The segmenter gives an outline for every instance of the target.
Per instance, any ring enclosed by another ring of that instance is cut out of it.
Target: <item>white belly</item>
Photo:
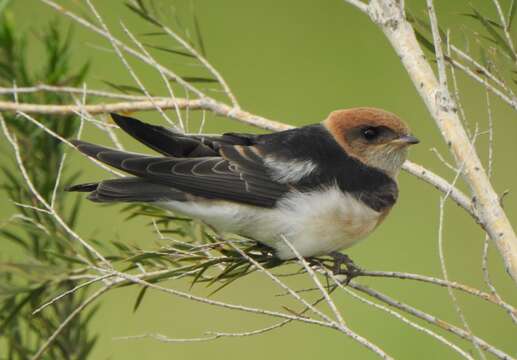
[[[282,234],[289,241],[300,254],[305,257],[321,255],[349,247],[366,236],[376,227],[380,220],[381,213],[373,210],[351,195],[344,194],[336,187],[331,187],[324,190],[305,193],[293,193],[278,202],[275,208],[269,209],[220,201],[179,202],[175,201],[159,204],[164,207],[204,221],[219,231],[239,234],[256,240],[275,249],[279,258],[286,259],[296,257],[282,238]]]

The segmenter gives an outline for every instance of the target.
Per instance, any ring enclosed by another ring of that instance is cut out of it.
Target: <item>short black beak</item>
[[[406,135],[402,136],[396,141],[410,145],[418,144],[420,141],[419,139],[412,135]]]

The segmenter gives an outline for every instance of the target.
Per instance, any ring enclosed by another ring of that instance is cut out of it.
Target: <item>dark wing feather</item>
[[[228,133],[221,136],[197,136],[180,134],[160,126],[151,125],[140,121],[136,119],[112,113],[111,115],[115,123],[123,130],[137,140],[154,150],[166,156],[181,157],[196,157],[219,156],[218,151],[220,145],[251,145],[257,135]]]
[[[214,156],[218,155],[215,151],[195,138],[175,133],[163,127],[147,124],[133,118],[127,117],[112,113],[111,115],[115,123],[122,129],[137,140],[156,151],[164,155],[180,157],[187,157],[193,153],[199,156]]]
[[[145,179],[130,177],[125,178],[105,180],[97,184],[96,188],[89,194],[88,199],[97,202],[145,202],[168,201],[172,200],[183,201],[187,200],[187,195],[183,192],[168,186],[153,183]]]
[[[186,158],[162,157],[154,157],[120,151],[79,141],[73,141],[74,145],[82,152],[109,165],[159,185],[166,186],[194,195],[210,199],[220,199],[266,207],[272,207],[288,190],[287,185],[275,182],[269,177],[268,170],[264,165],[260,157],[253,158],[253,152],[249,150],[244,151],[240,148],[225,146],[221,152],[221,156]]]

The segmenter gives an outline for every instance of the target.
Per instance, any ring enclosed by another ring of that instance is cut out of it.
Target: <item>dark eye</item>
[[[363,138],[367,140],[367,141],[371,141],[377,138],[379,134],[379,132],[377,128],[372,127],[369,127],[362,129],[361,133]]]

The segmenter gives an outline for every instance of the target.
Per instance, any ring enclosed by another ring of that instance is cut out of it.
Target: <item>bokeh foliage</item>
[[[86,292],[80,291],[52,305],[46,310],[36,315],[32,314],[33,310],[57,293],[66,291],[74,287],[75,281],[70,279],[77,265],[77,261],[70,262],[78,254],[69,235],[48,214],[25,207],[18,207],[18,215],[7,220],[0,230],[1,239],[17,244],[23,260],[0,262],[0,337],[3,341],[0,352],[0,357],[7,359],[29,359],[75,307],[84,300]],[[64,86],[79,86],[84,80],[90,66],[87,62],[78,69],[70,69],[70,47],[73,35],[71,30],[65,37],[61,29],[62,22],[52,21],[40,30],[38,38],[44,45],[45,53],[41,56],[38,68],[28,66],[28,48],[30,44],[27,33],[17,31],[17,20],[7,5],[0,14],[0,85],[6,87],[15,86],[30,86],[40,83]],[[23,150],[23,160],[37,190],[50,202],[64,150],[63,144],[47,135],[38,127],[12,114],[5,113],[4,117]],[[92,308],[67,326],[60,337],[44,356],[48,359],[87,359],[97,339],[89,327],[90,321],[96,309]],[[21,175],[13,164],[13,156],[3,153],[2,158],[2,188],[6,197],[4,201],[37,206],[34,196],[28,189]],[[66,138],[71,137],[77,132],[79,124],[72,115],[62,118],[42,116],[37,119],[55,132]],[[80,211],[80,197],[76,198],[66,209],[63,196],[57,196],[55,204],[57,210],[67,214],[65,220],[74,228]],[[58,94],[41,93],[37,94],[19,94],[17,100],[22,102],[53,103],[59,104],[69,100]],[[68,184],[77,179],[79,172],[65,169],[63,183]],[[2,99],[13,100],[4,95]]]

